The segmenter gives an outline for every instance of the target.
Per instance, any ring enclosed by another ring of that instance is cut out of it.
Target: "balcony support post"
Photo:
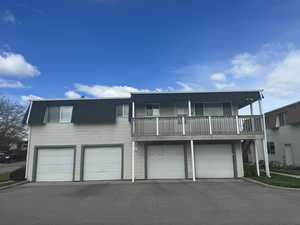
[[[211,116],[208,117],[209,121],[209,127],[210,135],[212,135],[212,127]]]
[[[195,168],[194,153],[194,144],[193,140],[190,140],[191,154],[192,168],[192,174],[194,183],[196,181],[195,174]]]
[[[237,134],[240,134],[239,125],[239,119],[237,115],[236,116],[236,122]]]
[[[254,143],[254,148],[255,156],[256,168],[257,172],[257,176],[260,176],[259,160],[258,156],[258,152],[257,148],[258,140],[256,140],[252,143]]]
[[[253,105],[254,104],[250,103],[250,114],[253,115]]]
[[[192,135],[193,134],[192,129],[191,122],[192,124],[191,115],[192,117],[191,102],[192,101],[188,100],[188,112],[189,120],[188,118],[189,129],[189,133],[188,131],[189,135]]]
[[[264,159],[265,163],[265,168],[267,177],[271,177],[270,174],[269,165],[269,161],[267,149],[267,135],[266,131],[265,114],[263,113],[262,104],[262,97],[263,99],[262,91],[260,91],[260,99],[258,101],[259,105],[259,109],[260,113],[262,116],[262,122],[264,135],[263,144]]]
[[[135,131],[135,119],[134,121],[135,115],[135,104],[136,103],[132,102],[132,134],[134,137]]]
[[[156,136],[159,136],[159,119],[160,118],[156,117]]]
[[[192,115],[191,106],[191,102],[192,101],[188,100],[188,116],[191,117]]]
[[[250,103],[250,107],[251,121],[251,129],[253,130],[251,130],[254,134],[255,130],[255,125],[253,115],[254,114],[253,111],[253,105],[254,104]]]
[[[186,117],[182,116],[182,123],[183,135],[187,134],[185,132],[185,118]]]
[[[135,181],[135,141],[132,141],[132,183],[136,182]]]

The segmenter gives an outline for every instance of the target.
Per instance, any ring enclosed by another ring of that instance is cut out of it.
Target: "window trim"
[[[160,109],[160,103],[146,103],[145,106],[145,117],[160,117],[161,116]],[[151,115],[147,115],[147,105],[157,105],[158,106],[159,114],[160,115],[153,115],[153,106],[152,109],[152,115],[150,116]]]
[[[234,115],[233,111],[233,107],[232,102],[201,102],[195,101],[197,102],[192,102],[191,111],[192,109],[192,116],[215,116],[213,115],[205,115],[205,109],[207,104],[217,104],[221,105],[222,111],[222,115],[220,115],[224,117],[224,105],[222,104],[226,103],[230,103],[231,107],[231,111],[232,115]],[[195,104],[203,104],[203,115],[196,115],[195,112]]]
[[[73,110],[73,106],[59,106],[59,123],[71,123],[72,119]],[[62,108],[71,108],[71,112],[70,119],[69,121],[62,121]]]
[[[72,123],[73,109],[74,107],[71,105],[64,105],[62,106],[47,106],[45,113],[44,119],[44,123],[50,123],[54,124],[61,123],[61,124]],[[49,121],[49,108],[51,107],[58,107],[59,111],[58,109],[58,122],[55,122]],[[62,121],[62,112],[61,108],[65,108],[63,107],[67,108],[71,108],[71,113],[70,120],[68,121]]]
[[[120,117],[125,118],[123,117],[128,117],[129,114],[129,104],[120,104],[116,104],[116,117]],[[122,115],[118,115],[117,107],[120,107],[121,106],[122,111]],[[126,115],[125,112],[125,106],[127,105],[128,109],[128,113]]]

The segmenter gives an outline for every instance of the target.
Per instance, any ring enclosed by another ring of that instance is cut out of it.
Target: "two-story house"
[[[292,104],[282,107],[266,113],[267,136],[268,144],[268,150],[270,161],[274,161],[284,165],[300,165],[300,101]]]
[[[29,132],[26,176],[29,181],[78,181],[101,180],[116,180],[129,179],[133,182],[137,179],[186,179],[209,178],[231,178],[243,176],[243,166],[241,140],[253,140],[257,150],[262,147],[266,153],[266,144],[259,144],[264,142],[265,138],[263,114],[253,116],[252,103],[258,102],[261,110],[262,91],[194,92],[157,92],[133,93],[127,98],[52,100],[35,100],[31,102],[23,121],[29,125]],[[239,109],[250,105],[250,115],[238,115]],[[266,165],[268,174],[268,155],[264,153]]]

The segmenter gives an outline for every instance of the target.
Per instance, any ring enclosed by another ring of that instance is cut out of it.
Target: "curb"
[[[250,178],[243,177],[242,179],[251,183],[253,183],[263,186],[275,189],[288,190],[293,190],[300,191],[300,188],[294,188],[284,187],[272,185],[261,182]]]
[[[28,183],[28,181],[22,181],[18,182],[4,186],[0,187],[0,190],[4,190],[10,188],[21,185]]]

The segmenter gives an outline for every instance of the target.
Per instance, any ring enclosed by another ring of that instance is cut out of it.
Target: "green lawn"
[[[9,173],[2,173],[4,174],[0,174],[0,182],[7,181],[9,180]]]
[[[295,188],[300,188],[300,179],[298,178],[289,177],[275,174],[271,174],[271,178],[266,177],[264,173],[262,173],[260,177],[255,176],[251,177],[248,178],[250,178],[264,183],[276,186],[286,187]]]
[[[9,185],[20,182],[18,181],[10,181],[6,182],[0,182],[0,187],[6,186]]]
[[[270,170],[275,172],[279,172],[284,173],[295,175],[300,175],[300,170],[293,169],[281,168],[271,168]]]

